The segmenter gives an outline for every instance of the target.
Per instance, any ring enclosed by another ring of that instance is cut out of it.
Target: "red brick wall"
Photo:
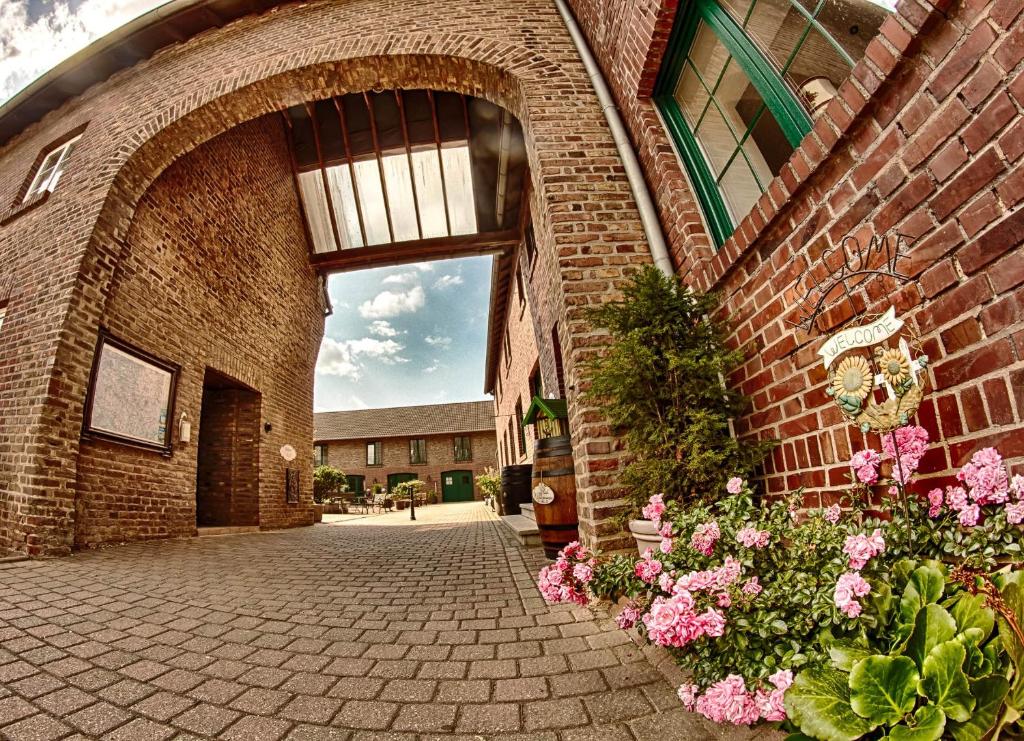
[[[466,433],[471,439],[472,461],[454,461],[454,435],[438,435],[424,436],[427,442],[427,458],[425,464],[409,464],[410,438],[388,438],[380,440],[382,450],[380,466],[366,466],[366,444],[371,441],[358,440],[321,442],[327,449],[327,463],[349,475],[360,475],[365,477],[365,487],[368,491],[374,483],[386,486],[388,474],[412,473],[428,485],[428,490],[437,492],[439,502],[442,491],[442,472],[456,470],[471,470],[474,477],[497,465],[497,457],[494,435],[490,431]],[[482,500],[483,494],[474,484],[474,496]]]
[[[196,528],[197,442],[207,431],[230,445],[238,410],[231,404],[224,414],[202,408],[204,378],[208,367],[243,382],[260,393],[240,435],[257,436],[248,475],[254,507],[239,516],[267,528],[311,523],[312,469],[307,457],[299,458],[303,503],[285,505],[282,444],[309,451],[312,441],[312,399],[309,387],[323,326],[317,278],[307,263],[306,241],[299,216],[282,122],[265,117],[238,127],[199,147],[166,170],[143,196],[128,232],[125,248],[100,320],[116,336],[181,366],[174,414],[187,413],[193,425],[191,443],[180,443],[174,423],[174,449],[171,458],[106,442],[82,441],[79,457],[75,543],[80,546],[145,538],[192,535]],[[222,462],[229,470],[238,462],[234,454]],[[262,432],[262,418],[272,423],[271,433]],[[246,187],[224,187],[233,182]],[[217,429],[203,430],[208,422]]]
[[[61,106],[0,149],[0,168],[16,176],[0,181],[0,204],[11,202],[41,149],[73,128],[89,124],[56,192],[47,202],[0,227],[0,273],[14,285],[8,318],[0,335],[0,544],[29,553],[63,553],[72,545],[79,480],[117,499],[117,480],[161,469],[159,460],[120,460],[77,471],[82,408],[96,336],[133,216],[147,187],[176,159],[238,124],[311,99],[381,87],[425,87],[482,96],[508,108],[523,125],[530,164],[539,265],[534,277],[540,326],[561,325],[567,376],[596,342],[581,319],[581,308],[604,300],[629,267],[649,260],[634,205],[609,132],[580,61],[553,5],[544,1],[482,3],[478,0],[355,0],[343,3],[324,1],[286,4],[261,15],[244,18],[167,48]],[[611,439],[598,411],[572,402],[572,427],[582,512],[593,521],[593,504],[617,496],[612,476],[618,452],[588,447],[588,441]],[[272,432],[261,448],[261,465],[270,466],[282,439]],[[267,322],[267,329],[294,339],[288,324]],[[244,268],[239,258],[224,254],[224,272]],[[285,273],[267,294],[287,289],[291,275]],[[305,350],[285,347],[299,365],[304,368]],[[184,316],[187,307],[171,304],[155,308]],[[276,429],[288,429],[283,412],[271,416]],[[312,385],[312,372],[297,387],[305,394]],[[248,383],[245,371],[224,371]],[[274,208],[275,200],[263,200],[257,208]],[[280,377],[294,381],[299,373],[291,370]],[[272,392],[261,386],[266,404]],[[585,533],[596,536],[596,522]]]
[[[521,283],[512,277],[509,290],[506,323],[509,339],[508,346],[502,341],[502,348],[497,359],[495,393],[496,427],[500,464],[504,466],[532,462],[534,438],[532,428],[525,429],[526,449],[520,450],[516,421],[516,405],[519,400],[523,412],[527,411],[531,400],[529,382],[530,376],[539,364],[538,343],[535,336],[535,321],[528,298],[533,277],[533,271],[524,249],[519,252],[516,269],[521,271]],[[511,353],[506,353],[506,347],[511,347]],[[509,430],[510,420],[512,424],[510,437]],[[523,285],[523,294],[518,288]],[[553,378],[553,370],[548,375]],[[542,331],[538,325],[537,331]]]
[[[814,129],[731,240],[715,253],[691,216],[692,206],[676,156],[665,156],[663,129],[651,124],[648,82],[657,68],[674,4],[636,2],[606,7],[584,0],[572,2],[602,60],[641,153],[680,272],[694,287],[721,291],[724,310],[736,320],[735,341],[750,346],[750,359],[732,380],[753,396],[754,408],[739,426],[742,433],[776,437],[784,442],[768,466],[767,484],[772,492],[803,485],[826,494],[844,484],[849,453],[875,442],[847,424],[823,393],[825,377],[817,354],[822,337],[794,330],[786,321],[797,316],[798,279],[809,272],[821,275],[824,248],[854,234],[862,240],[899,231],[914,240],[903,268],[914,279],[905,285],[883,277],[862,282],[853,293],[856,310],[837,302],[820,325],[827,332],[892,304],[921,336],[930,359],[932,388],[917,418],[940,443],[927,457],[921,469],[938,484],[982,446],[997,445],[1018,471],[1024,464],[1024,271],[1021,158],[1024,129],[1024,17],[1019,3],[976,0],[932,4],[919,0],[903,0]],[[633,34],[612,32],[622,16],[646,19]]]

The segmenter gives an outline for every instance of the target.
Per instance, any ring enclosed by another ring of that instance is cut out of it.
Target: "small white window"
[[[68,157],[82,135],[78,135],[48,153],[39,167],[25,196],[24,201],[28,201],[47,191],[51,192],[55,189],[64,169]]]
[[[7,311],[6,305],[0,305],[0,330],[2,328]]]

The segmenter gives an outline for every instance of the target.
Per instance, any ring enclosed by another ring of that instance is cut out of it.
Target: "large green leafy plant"
[[[588,313],[592,324],[611,333],[610,348],[586,366],[587,398],[599,406],[626,441],[633,458],[621,475],[633,508],[626,514],[635,516],[651,492],[662,492],[667,500],[714,499],[722,493],[722,470],[748,476],[769,451],[769,442],[737,439],[730,435],[729,420],[740,415],[748,400],[735,390],[724,387],[722,379],[729,376],[743,360],[743,352],[727,347],[728,326],[713,317],[718,308],[715,295],[692,292],[678,280],[666,277],[654,267],[645,267],[624,287],[622,300],[604,304]]]
[[[896,741],[936,741],[941,738],[969,741],[998,737],[1000,728],[1019,719],[1022,687],[1019,626],[1020,614],[1019,571],[1003,589],[1009,598],[993,597],[995,582],[963,572],[951,580],[945,566],[938,562],[917,562],[906,559],[891,568],[894,589],[882,583],[872,604],[874,621],[864,623],[859,636],[828,642],[830,661],[799,673],[784,700],[790,720],[801,731],[789,738],[793,741],[806,738],[846,741],[863,738],[884,738]],[[1003,659],[1004,645],[1013,659],[1011,667]]]
[[[346,476],[343,471],[328,465],[323,465],[315,468],[313,472],[314,492],[314,501],[321,504],[324,499],[338,494],[347,484]]]

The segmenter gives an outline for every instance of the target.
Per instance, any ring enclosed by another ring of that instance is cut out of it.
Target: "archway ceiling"
[[[528,158],[521,129],[515,118],[491,102],[454,93],[422,90],[391,90],[343,95],[292,107],[283,112],[289,135],[296,180],[313,250],[312,263],[327,271],[508,250],[517,242]]]

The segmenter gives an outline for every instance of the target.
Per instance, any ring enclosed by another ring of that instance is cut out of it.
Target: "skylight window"
[[[342,249],[477,233],[478,228],[468,143],[460,142],[440,147],[423,147],[409,153],[403,151],[386,153],[380,158],[366,158],[347,164],[326,167],[326,186],[320,169],[301,172],[298,177],[300,191],[316,254]],[[338,245],[335,239],[335,224],[342,244]],[[355,190],[352,186],[351,171],[355,173]],[[334,211],[334,224],[329,209],[332,204]]]

